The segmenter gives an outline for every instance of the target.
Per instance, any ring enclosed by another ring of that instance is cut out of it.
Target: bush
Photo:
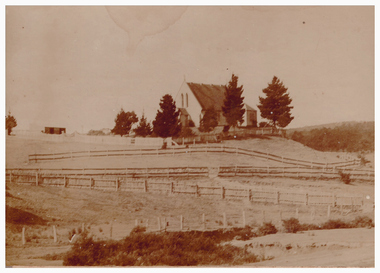
[[[287,220],[281,220],[283,221],[283,225],[287,233],[295,233],[301,230],[301,226],[298,219],[291,217],[293,218],[291,218]]]
[[[249,228],[236,228],[225,232],[219,230],[207,232],[194,231],[186,232],[171,232],[158,234],[135,232],[121,241],[95,241],[91,238],[85,236],[76,242],[72,248],[64,257],[64,266],[99,266],[104,265],[127,266],[155,266],[159,265],[180,266],[211,265],[223,265],[228,264],[235,265],[256,262],[259,258],[245,249],[227,244],[220,244],[220,242],[233,239],[237,233],[244,231],[248,231]]]
[[[374,227],[374,224],[372,219],[367,216],[359,216],[354,219],[352,223],[352,226],[358,228],[362,227],[366,227],[370,228]]]
[[[258,230],[258,234],[261,236],[263,236],[271,234],[276,234],[278,230],[276,228],[271,222],[265,222],[260,226]]]
[[[333,220],[330,219],[330,220],[324,223],[321,227],[323,229],[332,229],[347,228],[351,228],[352,226],[351,224],[343,221],[339,219]]]
[[[350,174],[348,173],[343,173],[340,169],[339,172],[338,172],[340,176],[341,181],[342,181],[346,184],[350,184],[351,180],[350,178]]]
[[[193,120],[189,120],[188,126],[191,127],[195,127],[195,124]]]
[[[142,233],[146,232],[146,227],[141,226],[137,226],[135,227],[134,227],[130,233],[131,235],[135,234]]]

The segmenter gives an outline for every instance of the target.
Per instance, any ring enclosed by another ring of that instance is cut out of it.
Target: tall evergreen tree
[[[204,114],[202,120],[201,118],[199,130],[202,132],[209,132],[213,130],[218,124],[218,114],[215,109],[214,107],[207,109]]]
[[[134,111],[130,112],[125,112],[122,108],[115,119],[115,127],[110,131],[114,134],[124,136],[122,135],[127,135],[131,129],[132,125],[137,122],[138,122],[138,119]]]
[[[10,135],[12,131],[13,128],[17,126],[17,122],[16,119],[12,116],[10,112],[9,112],[7,116],[6,117],[6,128],[8,131],[8,135]]]
[[[243,86],[238,87],[238,76],[232,74],[232,78],[226,87],[224,103],[222,107],[223,114],[225,117],[227,122],[230,127],[236,127],[244,121],[243,117],[246,109],[243,109],[244,103],[243,104],[244,97],[242,97],[243,90]]]
[[[272,124],[270,124],[276,128],[279,127],[285,128],[295,117],[292,117],[290,112],[293,107],[294,106],[290,106],[292,100],[287,92],[288,88],[286,88],[282,82],[275,76],[274,76],[271,83],[267,84],[269,86],[262,90],[266,97],[259,97],[260,104],[257,105],[261,113],[261,117],[270,120]]]
[[[181,126],[179,118],[179,110],[176,110],[176,105],[171,95],[167,94],[163,96],[160,102],[160,110],[157,111],[156,117],[153,123],[153,132],[157,135],[164,138],[169,137],[177,136],[181,130]]]
[[[152,133],[152,129],[150,123],[149,123],[144,115],[145,114],[143,114],[138,125],[134,130],[136,136],[140,136],[145,137],[151,134]]]

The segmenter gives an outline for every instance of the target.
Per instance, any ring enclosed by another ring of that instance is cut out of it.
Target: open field
[[[179,220],[181,215],[184,219],[184,229],[203,229],[202,216],[205,215],[206,229],[223,228],[223,215],[227,216],[228,227],[243,225],[243,210],[246,216],[246,224],[256,226],[264,221],[272,221],[281,230],[281,219],[287,219],[297,215],[301,223],[311,223],[318,224],[327,221],[327,206],[279,205],[242,201],[202,198],[183,195],[162,195],[151,193],[120,191],[116,192],[68,188],[28,186],[8,183],[6,197],[7,212],[6,239],[6,260],[8,266],[62,266],[62,260],[46,260],[42,256],[63,253],[70,248],[70,232],[83,226],[97,238],[106,238],[121,239],[129,234],[137,220],[139,224],[148,225],[148,231],[158,230],[158,216],[162,229],[164,220],[169,222],[168,230],[180,230]],[[278,241],[277,247],[253,248],[254,252],[266,251],[266,256],[274,256],[272,260],[246,266],[278,267],[317,266],[357,266],[370,267],[374,265],[373,236],[373,229],[351,229],[347,230],[312,231],[312,233],[290,234],[283,233],[256,238],[251,241],[234,243],[271,244]],[[110,158],[67,160],[39,163],[27,163],[27,155],[33,153],[45,153],[81,150],[126,149],[126,147],[91,144],[69,143],[64,145],[10,137],[7,141],[6,167],[52,168],[139,167],[186,166],[257,165],[276,164],[244,156],[226,155],[194,155],[154,157]],[[320,180],[316,179],[298,180],[287,178],[272,178],[248,177],[224,178],[210,178],[194,179],[193,183],[210,183],[216,185],[248,185],[258,189],[285,190],[299,192],[320,192],[366,195],[364,206],[355,212],[347,208],[331,208],[331,219],[353,220],[356,216],[367,216],[373,219],[374,189],[374,182],[354,182],[348,185],[338,180]],[[266,139],[256,139],[240,141],[227,141],[226,145],[252,149],[288,157],[321,162],[339,162],[345,153],[326,153],[318,152],[290,140],[275,137]],[[26,227],[25,233],[28,242],[23,246],[21,242],[22,227]],[[53,224],[57,229],[57,243],[53,242]],[[283,246],[292,243],[292,251],[284,250]],[[337,232],[346,236],[337,236]],[[297,244],[301,247],[296,251]]]

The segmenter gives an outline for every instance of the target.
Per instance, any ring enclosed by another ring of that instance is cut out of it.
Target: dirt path
[[[272,257],[273,259],[248,265],[254,267],[374,267],[375,256],[374,255],[374,229],[359,228],[357,229],[343,229],[327,230],[307,231],[302,233],[292,234],[277,234],[260,237],[247,241],[237,241],[231,242],[237,246],[244,247],[244,245],[252,245],[251,252],[268,257]]]

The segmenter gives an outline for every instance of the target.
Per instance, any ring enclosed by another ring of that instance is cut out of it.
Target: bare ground
[[[149,230],[156,230],[158,226],[158,217],[165,218],[170,224],[167,230],[178,230],[180,214],[185,218],[185,229],[202,229],[201,220],[203,213],[206,217],[207,228],[222,228],[223,213],[227,214],[229,226],[242,226],[242,210],[247,214],[246,224],[257,225],[264,221],[271,221],[281,230],[280,211],[283,219],[294,217],[297,209],[300,223],[321,223],[327,220],[327,207],[316,207],[315,217],[311,213],[312,207],[289,205],[280,205],[216,199],[198,198],[190,196],[168,196],[148,193],[112,192],[14,185],[8,185],[6,205],[35,215],[47,221],[44,225],[34,224],[25,225],[7,221],[6,230],[6,266],[62,266],[62,260],[47,260],[40,258],[48,254],[57,254],[65,252],[70,248],[69,232],[84,225],[96,238],[109,238],[120,239],[128,235],[137,218],[144,225],[148,223]],[[274,259],[246,266],[253,267],[342,267],[374,267],[373,229],[350,229],[346,230],[316,231],[300,234],[279,234],[256,238],[251,242],[235,241],[236,244],[253,244],[252,251],[267,257],[273,256]],[[209,166],[244,164],[263,166],[271,163],[244,156],[218,155],[204,155],[152,157],[112,158],[59,161],[33,164],[27,162],[27,155],[35,152],[39,153],[58,152],[76,150],[121,149],[117,146],[76,143],[50,143],[12,137],[7,139],[6,167],[36,167],[40,168],[85,167],[100,167]],[[357,215],[373,217],[374,183],[355,182],[349,186],[339,181],[250,178],[228,179],[214,178],[216,179],[193,181],[199,183],[206,183],[250,185],[262,189],[277,189],[302,192],[309,191],[363,194],[368,197],[362,210],[353,212],[348,208],[333,208],[331,218],[346,220],[353,220]],[[317,161],[341,161],[342,154],[317,152],[292,141],[279,138],[257,139],[223,143],[227,145],[264,151],[286,157]],[[21,226],[26,226],[27,245],[21,246]],[[53,244],[52,229],[53,224],[57,226],[58,242]],[[289,251],[284,247],[289,244],[293,247]],[[260,247],[264,243],[274,246]]]

